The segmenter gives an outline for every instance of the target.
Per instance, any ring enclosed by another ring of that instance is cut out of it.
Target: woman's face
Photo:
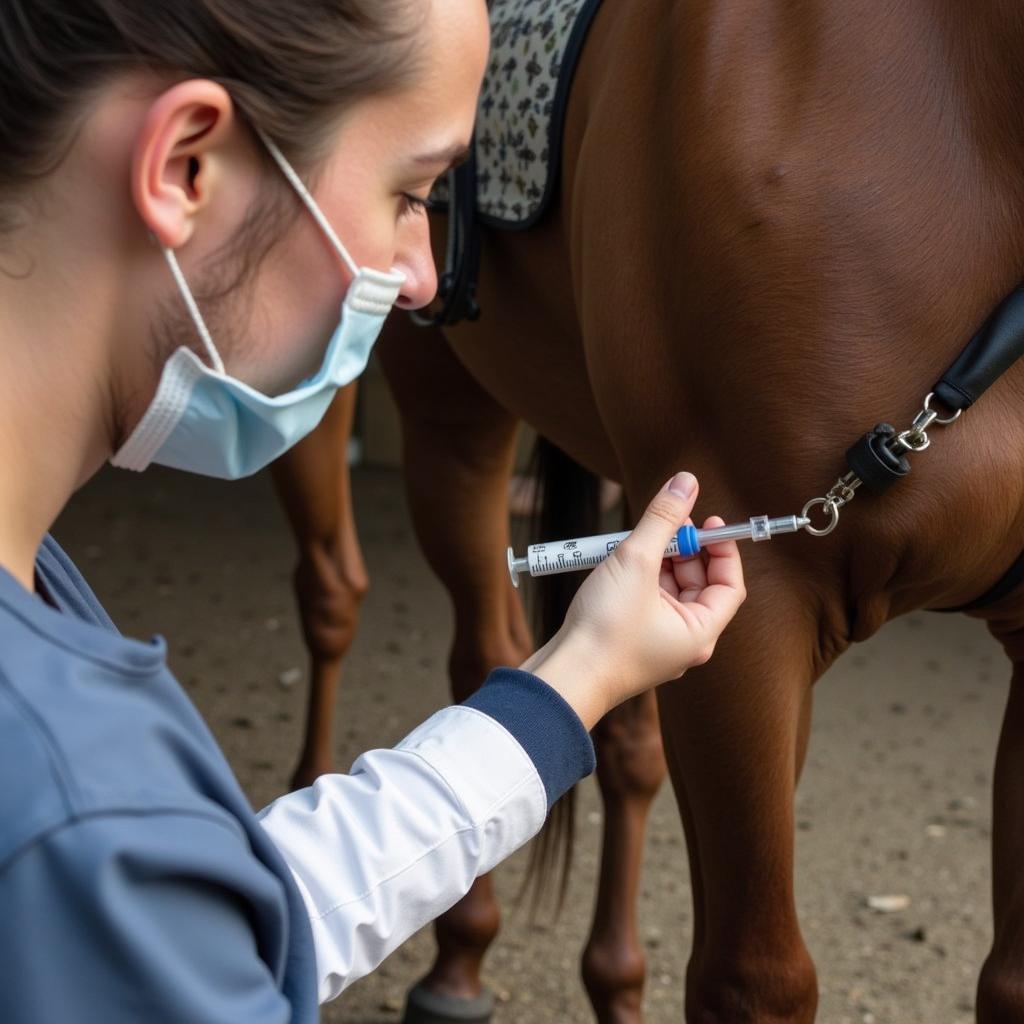
[[[422,42],[423,68],[416,81],[397,93],[367,98],[352,109],[336,138],[334,151],[316,177],[315,196],[358,264],[385,270],[395,267],[408,277],[399,305],[409,309],[427,304],[436,292],[436,278],[423,203],[437,178],[466,155],[472,133],[478,96],[488,53],[489,33],[484,0],[432,0]]]
[[[470,140],[490,40],[485,0],[433,0],[418,41],[420,73],[401,90],[360,100],[347,111],[325,160],[312,174],[311,193],[358,266],[400,271],[406,279],[397,305],[407,310],[430,303],[438,286],[423,203],[436,179],[463,156]],[[341,301],[352,277],[308,212],[297,201],[283,177],[268,184],[294,211],[281,238],[245,285],[204,307],[203,292],[215,291],[220,274],[216,262],[221,242],[232,235],[256,202],[261,188],[252,177],[252,152],[228,154],[219,194],[211,193],[206,225],[196,222],[191,260],[186,246],[179,251],[188,278],[187,260],[195,267],[194,289],[229,373],[270,394],[299,382],[319,366],[326,342],[338,323]],[[167,298],[158,317],[159,361],[169,356],[168,345],[192,344],[196,333],[168,279]],[[279,174],[266,160],[258,168],[262,176]]]

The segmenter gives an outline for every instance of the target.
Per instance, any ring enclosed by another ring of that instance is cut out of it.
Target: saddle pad
[[[491,52],[482,87],[475,129],[476,203],[480,221],[491,226],[522,230],[534,225],[544,213],[557,187],[565,112],[575,66],[600,0],[492,0],[490,6]],[[448,189],[444,182],[432,195],[433,206],[444,207]]]

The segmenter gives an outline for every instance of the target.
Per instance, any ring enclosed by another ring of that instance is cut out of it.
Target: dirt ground
[[[972,1020],[973,986],[991,934],[989,903],[990,784],[996,741],[1009,675],[1008,663],[982,626],[963,617],[918,614],[898,621],[848,655],[818,685],[812,745],[798,796],[798,899],[804,932],[819,969],[822,1023],[833,1024],[958,1024]],[[126,634],[167,636],[173,670],[209,721],[256,807],[282,792],[296,756],[303,710],[305,660],[290,588],[294,545],[265,475],[232,486],[154,469],[143,477],[107,470],[76,498],[55,530]],[[360,530],[373,583],[357,642],[347,665],[337,720],[337,765],[344,770],[364,748],[392,744],[446,700],[445,662],[451,619],[446,599],[414,545],[396,472],[361,470],[354,479]],[[511,912],[488,960],[487,976],[500,995],[499,1024],[591,1021],[575,967],[589,925],[602,807],[590,780],[583,787],[579,854],[566,912],[558,922],[531,929],[523,913]],[[639,914],[649,967],[645,1020],[651,1024],[681,1021],[681,984],[691,927],[686,857],[672,794],[666,785],[653,813]],[[426,930],[324,1012],[323,1021],[378,1024],[398,1022],[404,989],[427,968],[433,946]],[[499,870],[499,888],[507,898],[517,890],[525,860],[522,853]],[[865,899],[880,895],[906,896],[910,905],[894,914],[870,910]]]

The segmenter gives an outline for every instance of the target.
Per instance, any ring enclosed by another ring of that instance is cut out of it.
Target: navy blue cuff
[[[510,732],[531,758],[545,787],[549,809],[571,787],[594,770],[596,762],[593,744],[588,733],[572,707],[549,684],[527,672],[510,668],[499,668],[492,671],[482,687],[463,703],[490,716]]]

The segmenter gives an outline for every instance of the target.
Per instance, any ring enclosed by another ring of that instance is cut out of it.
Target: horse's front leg
[[[600,1024],[632,1024],[640,1021],[646,962],[636,928],[636,907],[647,820],[651,804],[666,775],[655,694],[648,693],[625,703],[607,715],[593,731],[597,760],[597,778],[604,806],[602,854],[598,894],[591,933],[583,957],[583,980]]]
[[[452,692],[456,701],[468,697],[497,665],[518,665],[530,654],[530,636],[521,604],[511,588],[505,554],[508,543],[507,487],[514,456],[517,422],[481,389],[454,356],[442,334],[400,321],[390,324],[379,345],[380,358],[401,413],[404,445],[403,463],[411,515],[424,555],[449,593],[455,612],[456,627],[449,663]],[[494,1000],[481,984],[481,963],[499,928],[500,912],[489,875],[478,879],[467,896],[436,922],[437,957],[428,975],[410,993],[406,1016],[407,1024],[437,1024],[444,1021],[479,1021],[489,1019]]]
[[[769,559],[748,553],[746,569],[751,584],[748,602],[724,634],[711,661],[658,691],[666,755],[687,835],[694,909],[694,943],[686,977],[686,1020],[698,1024],[808,1024],[814,1019],[817,1002],[816,973],[798,925],[794,895],[794,791],[806,748],[810,714],[810,687],[822,664],[816,655],[819,629],[812,598],[787,589]],[[785,634],[777,626],[786,621]]]
[[[356,400],[356,384],[341,389],[317,429],[272,465],[272,478],[295,535],[300,555],[293,579],[304,637],[310,657],[310,688],[303,748],[291,782],[294,788],[310,785],[318,776],[334,770],[332,747],[333,718],[342,662],[353,641],[358,621],[359,606],[370,585],[356,534],[347,459],[347,452]]]
[[[1007,622],[992,624],[991,629],[1002,642],[1013,663],[1013,675],[999,743],[994,779],[993,824],[993,884],[994,942],[979,979],[977,999],[977,1019],[980,1024],[1022,1024],[1024,1020],[1024,787],[1021,782],[1024,777],[1024,599],[1023,595],[1017,599],[1017,614]]]

